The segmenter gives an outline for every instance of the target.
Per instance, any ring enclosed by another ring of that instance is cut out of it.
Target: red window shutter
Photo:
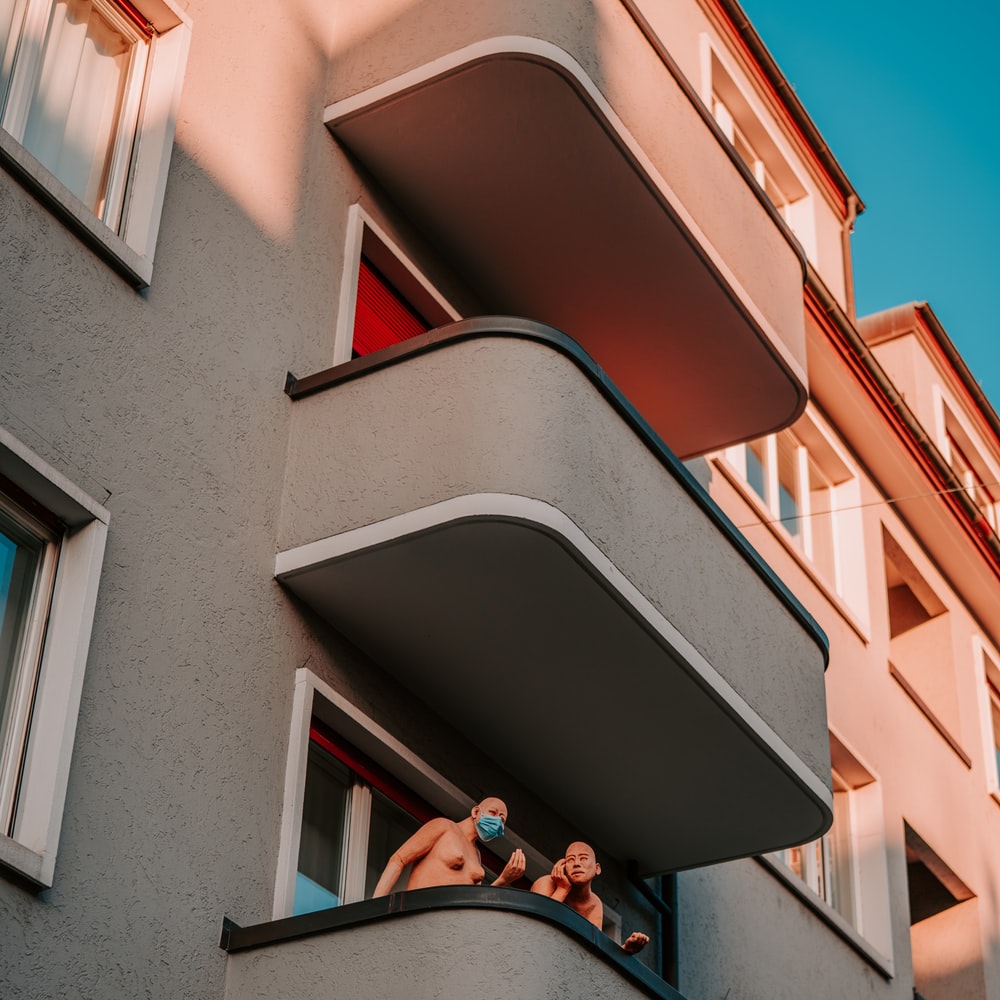
[[[369,263],[363,256],[360,262],[353,340],[353,348],[356,355],[365,355],[411,338],[428,330],[429,326]]]

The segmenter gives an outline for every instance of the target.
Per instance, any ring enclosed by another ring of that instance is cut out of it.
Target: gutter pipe
[[[1000,540],[989,524],[935,444],[929,437],[858,332],[810,264],[807,276],[807,286],[870,375],[896,414],[924,452],[934,468],[972,523],[976,533],[993,557],[996,569],[1000,571]],[[978,394],[985,404],[984,414],[995,429],[1000,429],[1000,420],[979,389]],[[959,371],[960,377],[972,377],[952,346],[945,336],[942,346],[948,345],[964,371]],[[922,314],[930,308],[924,303],[913,307]],[[935,333],[944,332],[936,321],[932,328]]]

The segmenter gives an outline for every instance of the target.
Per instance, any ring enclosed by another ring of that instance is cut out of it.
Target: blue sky
[[[997,39],[1000,35],[1000,1],[978,0],[963,4],[905,0],[839,0],[835,3],[741,0],[742,6],[856,188],[867,209],[857,222],[852,243],[858,315],[914,300],[927,300],[993,404],[1000,411],[1000,324],[993,301],[1000,286],[1000,126]]]

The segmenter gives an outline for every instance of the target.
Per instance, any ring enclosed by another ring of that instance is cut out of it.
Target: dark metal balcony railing
[[[227,917],[224,921],[219,946],[232,956],[258,949],[259,963],[249,974],[259,986],[265,977],[282,977],[282,963],[294,961],[298,968],[304,960],[321,964],[329,957],[334,941],[310,951],[307,959],[299,951],[293,959],[282,959],[282,946],[323,935],[336,935],[384,924],[386,937],[377,959],[384,975],[395,982],[406,973],[406,959],[393,953],[393,926],[396,922],[465,911],[488,911],[511,917],[510,929],[523,928],[522,917],[541,922],[563,934],[566,948],[596,957],[605,968],[608,979],[606,995],[648,997],[658,1000],[684,1000],[683,996],[636,958],[625,953],[621,946],[564,904],[536,894],[515,889],[478,886],[448,886],[405,892],[313,913],[242,927]],[[445,977],[455,974],[456,964],[450,953],[445,960],[432,945],[441,929],[439,922],[427,926],[427,951],[420,964],[433,966],[428,973]],[[489,982],[492,974],[506,980],[510,971],[500,958],[494,971],[478,960],[474,972],[478,981]],[[528,940],[538,939],[539,956],[524,955],[525,965],[552,955],[553,939],[532,933]],[[349,959],[374,963],[373,952],[348,950]],[[562,963],[545,960],[539,963],[543,969],[551,966],[553,981],[566,973],[558,971]],[[598,967],[588,970],[589,982],[599,982],[602,977]],[[341,954],[337,971],[349,974]],[[440,971],[432,968],[440,960]]]

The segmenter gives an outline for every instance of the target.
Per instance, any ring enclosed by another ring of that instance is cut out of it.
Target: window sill
[[[0,834],[0,869],[9,871],[26,880],[35,888],[47,888],[51,884],[43,879],[43,858],[8,836]]]
[[[152,275],[152,260],[139,254],[99,219],[64,185],[4,130],[0,128],[0,165],[60,220],[67,228],[129,283],[139,289],[149,286]]]
[[[888,981],[894,977],[894,964],[891,958],[887,958],[876,949],[849,923],[835,910],[800,880],[782,863],[773,858],[759,855],[756,860],[791,891],[796,894],[809,909]]]
[[[721,454],[710,459],[726,480],[761,520],[761,524],[782,546],[821,592],[849,626],[866,645],[871,641],[868,629],[812,564],[794,544],[789,536],[779,523],[774,523],[771,519],[774,515],[764,507],[753,492],[747,488],[736,471]]]
[[[962,762],[968,770],[972,768],[972,760],[942,722],[908,681],[902,671],[890,662],[889,667],[889,674],[903,690],[953,752]]]

